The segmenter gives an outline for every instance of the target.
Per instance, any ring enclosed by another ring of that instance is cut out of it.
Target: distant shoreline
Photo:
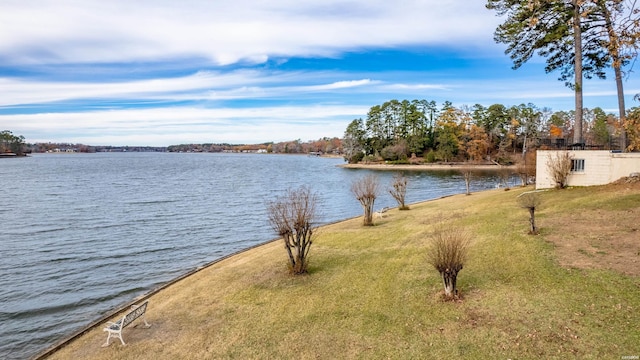
[[[25,153],[25,154],[7,153],[0,153],[0,158],[15,158],[26,157],[29,155]]]
[[[501,169],[503,166],[491,164],[461,164],[457,163],[447,164],[414,164],[416,165],[408,164],[363,164],[360,163],[356,164],[342,164],[337,166],[344,168],[357,169],[384,170],[410,170],[421,171],[432,170],[436,171],[449,170],[458,170],[469,167],[475,170],[485,170],[492,171]]]

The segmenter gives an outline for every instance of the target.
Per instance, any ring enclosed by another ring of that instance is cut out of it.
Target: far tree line
[[[260,151],[268,153],[291,154],[307,154],[312,152],[322,154],[340,154],[342,149],[342,140],[336,137],[331,138],[324,137],[316,140],[302,141],[299,139],[290,141],[278,142],[270,142],[255,144],[216,144],[212,143],[171,145],[167,147],[167,151],[172,152],[256,152]]]
[[[21,155],[27,153],[66,152],[88,153],[105,152],[229,152],[258,152],[290,154],[306,154],[310,153],[325,154],[341,154],[342,148],[342,140],[336,137],[331,138],[325,137],[316,140],[306,141],[296,140],[281,142],[272,142],[257,144],[233,144],[221,143],[185,144],[165,146],[120,146],[102,145],[98,146],[75,143],[25,143],[25,136],[14,136],[11,131],[5,130],[0,133],[0,153],[13,153]]]
[[[345,131],[343,139],[344,159],[351,163],[367,160],[374,161],[378,160],[406,162],[413,156],[423,157],[426,162],[483,161],[510,162],[514,154],[523,153],[536,148],[564,148],[571,145],[575,129],[575,111],[553,111],[548,108],[539,108],[532,104],[524,104],[508,107],[501,104],[494,104],[487,107],[481,105],[454,107],[451,102],[446,101],[439,106],[435,101],[421,100],[392,100],[371,107],[365,119],[359,118],[350,122]],[[584,142],[576,145],[593,149],[618,149],[629,145],[628,150],[640,149],[638,138],[630,137],[629,144],[623,143],[625,128],[637,132],[639,111],[632,109],[625,125],[620,118],[597,107],[593,109],[583,109],[582,129]]]
[[[23,155],[27,152],[25,148],[25,140],[24,136],[20,135],[14,135],[10,130],[0,131],[0,154],[8,154],[6,153],[14,154],[19,156]]]

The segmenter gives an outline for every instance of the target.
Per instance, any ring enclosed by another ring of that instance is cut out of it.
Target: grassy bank
[[[147,318],[153,327],[145,329],[141,326],[124,330],[127,347],[115,342],[108,348],[100,348],[107,335],[97,327],[50,357],[54,359],[117,359],[256,358],[267,359],[492,358],[612,358],[640,355],[640,277],[632,271],[626,275],[601,260],[615,252],[615,246],[603,249],[608,234],[600,235],[602,254],[590,253],[579,241],[591,242],[593,233],[587,234],[574,227],[583,210],[598,210],[598,215],[624,227],[610,239],[639,238],[640,188],[621,185],[545,192],[538,220],[542,235],[528,236],[528,212],[516,206],[515,197],[526,189],[488,191],[467,196],[460,195],[414,205],[409,212],[393,210],[373,227],[363,228],[358,218],[322,228],[311,252],[310,275],[294,277],[287,274],[285,250],[278,241],[225,260],[175,284],[150,298]],[[442,286],[438,273],[426,264],[427,235],[438,220],[450,226],[463,226],[475,235],[468,263],[457,278],[463,301],[444,303],[441,299]],[[572,257],[588,256],[592,263],[571,267],[563,265]],[[574,251],[558,252],[565,238],[578,243]],[[624,261],[638,265],[640,251],[626,253]]]

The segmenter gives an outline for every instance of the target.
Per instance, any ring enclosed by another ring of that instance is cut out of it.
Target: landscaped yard
[[[321,228],[311,250],[310,274],[301,276],[288,275],[286,253],[281,242],[274,242],[224,260],[177,283],[150,297],[147,315],[151,328],[139,327],[124,329],[125,347],[116,341],[107,348],[100,348],[107,335],[97,327],[50,357],[54,359],[212,359],[225,358],[248,359],[407,359],[430,358],[506,359],[543,358],[617,359],[640,354],[640,183],[541,192],[543,202],[536,214],[541,235],[529,236],[528,212],[518,207],[515,196],[532,188],[487,191],[469,196],[459,195],[413,205],[409,211],[392,210],[373,227],[362,227],[362,219],[353,219]],[[430,232],[438,221],[449,227],[463,227],[474,235],[467,263],[457,278],[462,300],[444,303],[441,296],[443,287],[438,272],[427,264],[426,253]]]

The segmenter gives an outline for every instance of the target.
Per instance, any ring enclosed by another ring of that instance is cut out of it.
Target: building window
[[[571,172],[584,172],[585,166],[584,168],[585,162],[585,160],[583,159],[572,159],[572,165]]]

